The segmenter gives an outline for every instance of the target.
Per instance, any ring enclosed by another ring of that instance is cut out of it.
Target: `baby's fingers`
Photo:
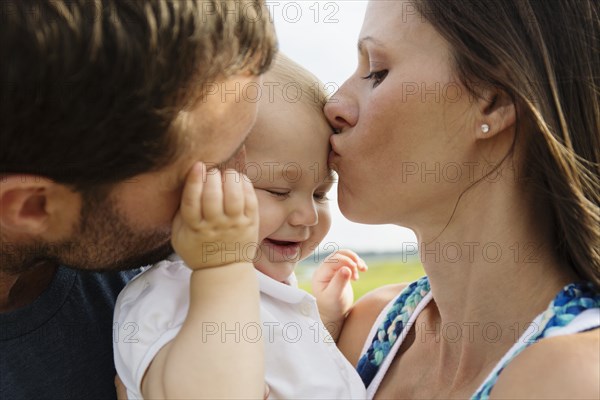
[[[233,217],[242,214],[244,210],[244,199],[243,184],[241,176],[237,171],[229,169],[223,173],[224,209],[225,213],[229,216]]]
[[[341,267],[335,274],[332,279],[327,288],[327,292],[332,294],[336,297],[339,297],[343,292],[345,288],[352,276],[352,273],[349,268],[345,267]]]
[[[338,270],[343,267],[347,267],[351,272],[351,278],[354,280],[358,279],[358,264],[351,258],[339,252],[335,254],[328,257],[324,262],[331,264],[331,268],[334,272]]]
[[[329,264],[334,266],[336,270],[342,265],[350,265],[356,267],[357,263],[351,258],[339,252],[337,252],[328,256],[324,261],[325,264]]]
[[[180,210],[183,220],[187,223],[196,223],[202,219],[201,198],[203,190],[204,182],[206,175],[206,166],[200,162],[194,165],[187,176],[182,194]]]
[[[368,268],[367,264],[357,255],[354,251],[346,249],[343,249],[338,251],[333,255],[343,255],[350,258],[351,259],[356,263],[358,271],[365,272]],[[358,275],[356,271],[356,274],[352,274],[354,275],[353,279],[358,279]]]
[[[258,214],[258,202],[256,197],[256,193],[252,184],[250,180],[244,175],[242,175],[241,178],[243,186],[244,198],[244,212],[246,216],[251,218],[256,219]]]
[[[217,169],[208,170],[204,186],[202,196],[202,214],[204,219],[212,219],[217,218],[224,214],[223,203],[223,185],[221,176],[221,172]]]

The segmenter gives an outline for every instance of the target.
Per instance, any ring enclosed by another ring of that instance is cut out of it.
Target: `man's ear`
[[[475,131],[477,139],[485,139],[490,138],[504,131],[514,128],[516,121],[516,108],[513,99],[504,91],[495,87],[489,87],[483,91],[482,95],[478,99],[478,108],[479,112],[476,121]]]
[[[0,178],[0,227],[4,233],[15,235],[45,235],[50,230],[63,231],[58,226],[51,226],[68,215],[77,215],[79,211],[79,195],[65,186],[43,177],[32,175],[7,175]],[[72,224],[72,221],[62,221],[63,224]]]
[[[25,175],[10,175],[2,177],[0,185],[0,225],[5,233],[10,232],[16,234],[25,234],[38,235],[43,233],[47,229],[48,215],[46,211],[46,197],[48,186],[53,183],[48,180],[39,176]]]

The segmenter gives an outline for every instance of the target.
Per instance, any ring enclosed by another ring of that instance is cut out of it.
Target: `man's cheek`
[[[229,169],[233,169],[239,172],[244,173],[244,167],[246,160],[246,150],[243,144],[238,151],[228,160],[221,166],[221,170]]]

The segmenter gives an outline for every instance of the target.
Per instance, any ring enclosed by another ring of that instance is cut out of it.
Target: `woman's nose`
[[[315,226],[318,222],[318,215],[317,210],[311,198],[311,201],[306,201],[301,204],[298,204],[292,211],[289,216],[289,221],[290,225],[295,226]]]
[[[358,118],[358,108],[357,104],[353,99],[348,88],[346,83],[329,99],[324,108],[324,112],[326,117],[331,125],[337,132],[341,132],[346,128],[356,125]]]

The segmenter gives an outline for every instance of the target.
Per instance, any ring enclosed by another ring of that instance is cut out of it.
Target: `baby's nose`
[[[302,225],[305,226],[315,226],[318,222],[318,214],[315,206],[312,201],[309,203],[307,202],[295,208],[290,215],[290,224],[296,226]]]

